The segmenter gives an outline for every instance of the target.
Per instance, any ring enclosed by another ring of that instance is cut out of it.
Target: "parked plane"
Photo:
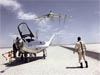
[[[45,60],[46,55],[47,57],[46,52],[46,47],[47,49],[50,45],[55,36],[55,34],[52,35],[49,41],[42,41],[38,40],[35,36],[31,31],[27,24],[23,22],[24,23],[20,23],[18,26],[18,30],[21,37],[22,41],[21,45],[19,45],[20,47],[20,51],[24,53],[24,52],[36,54],[42,52],[43,52],[43,57]]]

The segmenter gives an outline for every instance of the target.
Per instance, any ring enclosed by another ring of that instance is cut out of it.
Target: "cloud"
[[[5,7],[10,7],[14,9],[12,10],[17,10],[21,8],[21,5],[15,0],[0,0],[0,5],[4,6]]]
[[[11,11],[17,15],[17,19],[24,20],[34,20],[34,22],[36,22],[38,24],[39,28],[40,31],[44,31],[44,32],[50,29],[50,26],[48,26],[46,27],[47,24],[49,20],[48,18],[40,20],[35,20],[33,19],[37,17],[37,15],[31,12],[25,13],[27,12],[23,11],[22,6],[17,0],[0,0],[0,6],[2,6],[8,9],[9,10],[13,10]]]
[[[25,13],[22,9],[21,4],[16,1],[18,0],[0,0],[0,5],[6,7],[11,10],[16,14],[17,14],[17,18],[19,19],[26,20],[32,20],[37,17],[36,14],[30,13],[32,12]]]
[[[38,25],[38,30],[41,32],[49,32],[51,30],[52,26],[48,25],[45,25],[41,24],[43,25]]]
[[[49,18],[46,18],[40,21],[38,21],[39,25],[44,25],[42,24],[47,25],[47,23],[49,20]]]
[[[24,13],[23,11],[19,11],[18,14],[18,19],[27,20],[32,20],[37,17],[35,14],[29,13]]]
[[[36,20],[37,25],[37,29],[42,32],[46,32],[50,30],[52,27],[52,26],[48,24],[49,22],[49,18],[47,18],[40,20]]]

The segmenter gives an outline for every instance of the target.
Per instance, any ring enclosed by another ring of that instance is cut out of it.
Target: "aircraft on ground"
[[[23,22],[24,23],[20,23],[18,26],[18,29],[20,36],[22,40],[22,42],[20,46],[20,50],[23,54],[25,52],[29,53],[37,55],[35,54],[42,52],[43,52],[43,58],[46,59],[44,58],[48,55],[46,55],[47,53],[46,52],[46,48],[48,48],[51,44],[51,43],[55,36],[55,34],[52,35],[49,41],[42,41],[38,40],[35,36],[31,31],[27,24]]]

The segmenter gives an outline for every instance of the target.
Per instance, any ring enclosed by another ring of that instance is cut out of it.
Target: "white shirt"
[[[78,41],[75,46],[75,50],[78,52],[81,52],[86,50],[86,47],[83,41]]]

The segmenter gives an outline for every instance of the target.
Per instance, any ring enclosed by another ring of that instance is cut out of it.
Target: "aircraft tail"
[[[49,47],[51,43],[55,36],[55,34],[53,34],[48,42],[46,42],[48,45]]]

